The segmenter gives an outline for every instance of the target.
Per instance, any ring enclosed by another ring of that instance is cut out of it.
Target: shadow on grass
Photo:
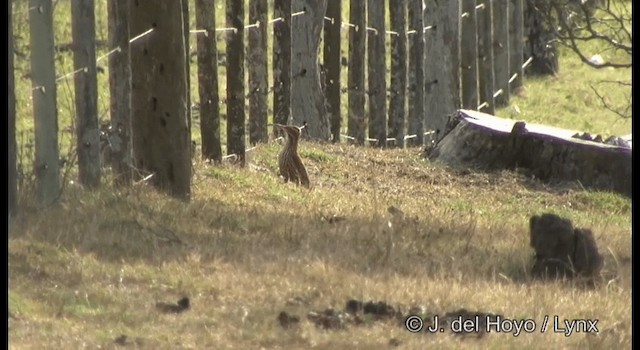
[[[156,265],[183,260],[196,253],[202,262],[220,260],[249,268],[259,268],[261,264],[302,264],[319,260],[338,268],[360,274],[392,273],[410,276],[464,276],[489,279],[501,275],[510,280],[520,280],[526,275],[527,239],[527,234],[515,232],[486,232],[477,228],[473,218],[465,218],[454,213],[443,214],[439,217],[414,217],[394,218],[390,215],[369,217],[335,216],[331,213],[297,215],[263,207],[233,207],[215,200],[195,200],[188,204],[155,194],[142,196],[105,193],[88,198],[65,200],[59,205],[42,212],[22,211],[13,222],[9,238],[39,242],[51,248],[49,254],[54,254],[56,249],[91,254],[103,261],[113,263],[132,263],[139,262]],[[10,254],[10,261],[19,262],[21,258]]]

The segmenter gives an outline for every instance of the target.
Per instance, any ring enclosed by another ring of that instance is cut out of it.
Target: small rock
[[[389,345],[392,347],[399,347],[397,346],[401,345],[401,341],[396,338],[391,338],[389,341]]]
[[[278,315],[278,320],[281,326],[285,329],[289,329],[294,326],[298,324],[300,320],[298,316],[288,314],[287,312],[283,311]]]
[[[180,313],[185,311],[190,308],[190,301],[188,297],[184,297],[178,301],[177,304],[168,303],[160,302],[156,303],[156,307],[160,312],[167,313]]]
[[[593,138],[590,134],[585,132],[581,137],[581,139],[589,141],[592,141],[593,139]]]
[[[122,334],[114,340],[114,343],[118,345],[125,346],[126,346],[128,342],[127,343],[128,338],[126,335]]]
[[[387,210],[392,216],[393,218],[398,219],[402,219],[404,216],[404,212],[398,208],[394,206],[389,206]]]
[[[376,303],[370,301],[364,304],[363,311],[364,314],[371,314],[377,317],[377,318],[390,317],[396,316],[397,314],[396,310],[391,306],[381,301]]]
[[[345,311],[353,315],[358,314],[356,313],[362,312],[363,308],[363,302],[359,300],[351,299],[352,300],[348,300],[345,307]]]
[[[129,339],[127,335],[123,334],[115,338],[114,342],[116,345],[123,346],[133,345],[142,346],[144,345],[143,339],[138,337],[137,337],[132,341]]]

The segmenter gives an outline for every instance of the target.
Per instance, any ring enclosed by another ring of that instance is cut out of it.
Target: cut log
[[[631,197],[632,165],[631,161],[632,151],[631,147],[624,147],[574,138],[577,132],[543,125],[539,125],[499,118],[486,114],[469,110],[458,110],[451,117],[442,137],[427,156],[430,160],[439,161],[452,166],[469,166],[487,170],[526,168],[532,175],[543,181],[578,181],[584,186],[596,189],[613,191]]]

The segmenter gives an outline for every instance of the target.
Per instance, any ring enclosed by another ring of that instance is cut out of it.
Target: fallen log
[[[616,192],[630,197],[632,176],[632,148],[579,139],[575,137],[575,131],[505,119],[470,110],[458,110],[451,116],[442,137],[426,156],[431,160],[442,162],[455,167],[473,167],[488,170],[526,168],[533,175],[543,181],[578,181],[585,187]]]

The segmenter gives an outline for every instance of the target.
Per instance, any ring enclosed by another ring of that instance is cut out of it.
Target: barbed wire
[[[56,78],[55,81],[57,83],[74,75],[80,72],[88,72],[88,67],[82,67],[71,72],[63,75]],[[130,39],[129,42],[130,44],[150,34],[155,30],[152,28]],[[119,46],[109,51],[105,54],[100,56],[96,59],[96,63],[108,57],[112,54],[116,52],[120,52],[121,48]],[[32,91],[41,90],[45,94],[45,86],[37,86],[32,88]]]
[[[408,138],[409,139],[417,138],[419,136],[417,134],[413,134],[411,135],[406,135],[402,138],[405,142]],[[341,137],[350,140],[356,140],[356,137],[351,136],[344,134],[340,134]],[[431,130],[426,132],[425,133],[424,131],[423,136],[428,136],[434,134],[438,133],[437,132],[436,130]],[[373,138],[365,137],[364,140],[368,142],[378,142],[378,138]],[[387,137],[386,140],[388,142],[392,141],[395,142],[397,141],[397,138],[389,137]]]
[[[489,107],[490,103],[486,101],[478,105],[476,110],[478,111],[482,109],[482,108]],[[533,57],[529,57],[524,63],[522,66],[523,70],[524,69],[533,61]],[[508,84],[512,84],[514,82],[518,75],[518,73],[514,73],[510,78],[508,81]],[[504,92],[502,89],[500,89],[492,94],[494,98],[500,95]]]

